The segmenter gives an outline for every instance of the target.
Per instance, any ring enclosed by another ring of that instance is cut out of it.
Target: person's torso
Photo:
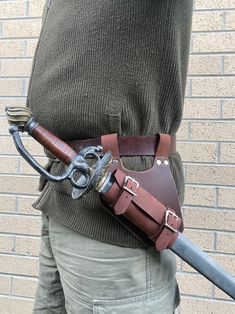
[[[191,26],[192,0],[143,0],[133,1],[119,0],[72,0],[68,1],[58,0],[52,0],[47,10],[45,6],[43,26],[34,61],[34,65],[28,92],[27,105],[42,124],[63,139],[78,139],[96,137],[104,134],[116,132],[122,135],[152,135],[159,132],[168,133],[176,133],[181,121],[186,77]]]

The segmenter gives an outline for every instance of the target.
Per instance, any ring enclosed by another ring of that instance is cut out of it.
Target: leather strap
[[[115,134],[109,134],[97,138],[69,141],[65,142],[72,147],[77,153],[84,147],[89,146],[96,146],[103,145],[103,151],[100,155],[102,156],[107,150],[113,150],[113,156],[117,157],[122,156],[141,156],[139,155],[147,156],[151,156],[168,157],[168,153],[169,154],[176,152],[176,135],[160,134],[156,136],[118,136]],[[162,144],[158,147],[159,142]]]
[[[119,147],[117,134],[107,134],[109,135],[105,135],[101,136],[101,144],[103,149],[103,153],[107,153],[105,152],[110,151],[112,152],[112,156],[119,157],[120,157]]]
[[[175,214],[174,210],[166,206],[140,186],[136,180],[127,176],[122,171],[118,170],[114,173],[115,181],[110,189],[100,197],[107,203],[109,207],[113,208],[115,215],[122,215],[126,218],[148,236],[155,244],[156,250],[161,251],[169,247],[174,243],[178,236],[178,230],[181,224],[181,219]]]

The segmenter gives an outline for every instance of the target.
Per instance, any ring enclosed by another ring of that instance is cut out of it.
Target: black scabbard
[[[195,269],[210,281],[218,287],[235,300],[235,277],[230,274],[223,269],[218,263],[207,254],[185,237],[181,233],[170,249],[172,251],[191,266]]]

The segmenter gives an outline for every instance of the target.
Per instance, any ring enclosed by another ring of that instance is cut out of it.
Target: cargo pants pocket
[[[176,295],[178,294],[178,286],[176,280],[174,282],[156,291],[150,292],[142,295],[125,298],[113,300],[93,300],[93,313],[96,314],[151,314],[173,314],[175,309],[175,299],[177,299]]]

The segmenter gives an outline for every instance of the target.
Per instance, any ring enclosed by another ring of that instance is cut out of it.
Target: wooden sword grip
[[[45,148],[52,154],[57,158],[66,164],[69,165],[74,158],[76,157],[77,153],[68,145],[49,131],[39,124],[37,124],[34,128],[29,131],[28,133]]]

